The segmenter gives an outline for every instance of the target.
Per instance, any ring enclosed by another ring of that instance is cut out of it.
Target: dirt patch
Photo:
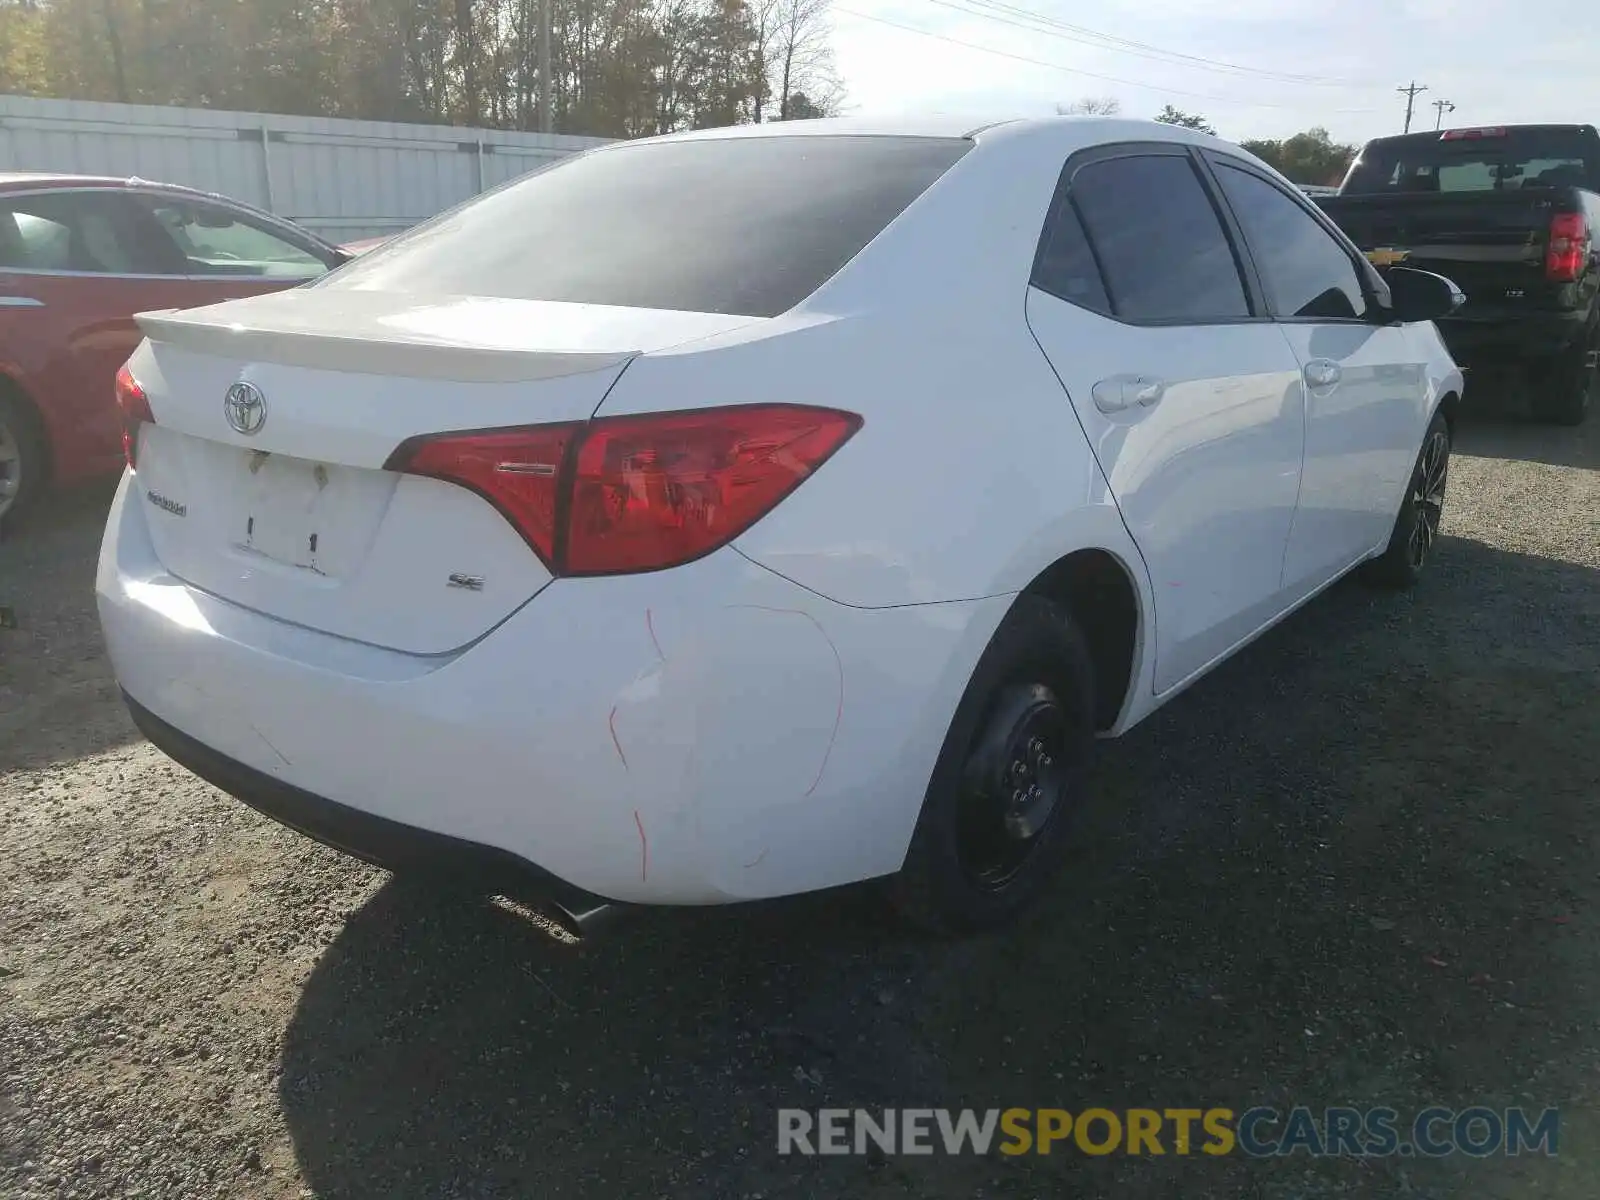
[[[405,887],[258,819],[140,743],[119,707],[94,625],[90,588],[103,494],[79,498],[0,550],[0,601],[15,605],[22,629],[0,633],[0,1188],[5,1196],[451,1197],[1036,1197],[1572,1196],[1600,1195],[1595,1087],[1600,1060],[1600,574],[1600,421],[1579,432],[1477,420],[1463,432],[1438,561],[1422,588],[1398,599],[1340,586],[1104,753],[1083,852],[1038,914],[1002,936],[950,945],[909,937],[861,890],[731,910],[646,915],[581,948],[562,947],[512,911]],[[1174,1158],[780,1159],[774,1152],[778,1106],[1230,1106],[1561,1106],[1559,1158],[1327,1161]]]

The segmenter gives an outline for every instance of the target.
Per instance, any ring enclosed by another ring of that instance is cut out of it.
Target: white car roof
[[[911,136],[963,138],[1003,122],[991,118],[986,120],[969,114],[927,114],[882,117],[860,116],[824,118],[811,120],[775,121],[679,132],[628,142],[609,143],[613,146],[651,142],[702,140],[718,140],[731,138],[833,135],[866,136]]]
[[[649,138],[613,142],[589,152],[602,153],[636,145],[662,142],[810,136],[888,136],[973,138],[981,142],[1019,138],[1088,145],[1118,141],[1168,141],[1205,145],[1239,154],[1238,149],[1220,139],[1188,129],[1154,121],[1112,117],[1081,116],[1003,117],[935,113],[919,115],[837,117],[785,122],[776,121],[673,133]]]

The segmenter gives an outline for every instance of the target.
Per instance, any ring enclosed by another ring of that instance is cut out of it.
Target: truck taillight
[[[116,403],[122,418],[122,442],[126,464],[130,468],[135,468],[140,424],[154,424],[154,419],[147,394],[124,364],[115,377],[115,391]]]
[[[1443,131],[1440,136],[1440,140],[1474,140],[1505,137],[1507,130],[1503,127],[1480,127],[1478,128],[1452,129]]]
[[[498,507],[555,575],[599,575],[652,571],[687,563],[726,545],[773,509],[861,427],[859,415],[830,409],[790,405],[757,405],[601,418],[586,422],[410,438],[393,452],[385,469],[435,478],[470,488]]]
[[[1551,218],[1545,266],[1547,279],[1556,282],[1572,282],[1580,277],[1588,261],[1591,245],[1591,233],[1584,213],[1558,213]]]

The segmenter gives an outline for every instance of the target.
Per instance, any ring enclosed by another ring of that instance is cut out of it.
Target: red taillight
[[[1559,213],[1551,218],[1545,267],[1547,279],[1556,282],[1573,282],[1582,274],[1590,253],[1590,232],[1585,215],[1581,213]]]
[[[400,446],[390,458],[388,469],[432,477],[471,488],[497,506],[519,531],[548,566],[555,561],[558,491],[568,446],[580,427],[568,424],[446,435],[441,437],[415,439]]]
[[[131,373],[125,364],[118,372],[115,378],[115,394],[117,406],[122,416],[122,441],[125,459],[128,468],[134,468],[136,464],[138,435],[140,423],[154,424],[154,419],[147,394]]]
[[[680,565],[710,553],[744,532],[805,480],[861,426],[861,417],[837,410],[787,405],[763,405],[597,419],[592,422],[415,438],[397,449],[387,468],[462,484],[484,495],[507,516],[556,575],[592,575],[649,571]]]
[[[839,411],[791,406],[762,406],[603,419],[592,423],[579,445],[574,466],[563,569],[573,575],[655,570],[680,564],[710,553],[745,531],[792,491],[857,430],[861,418]]]
[[[1474,140],[1488,138],[1498,138],[1506,136],[1506,129],[1502,127],[1482,127],[1476,128],[1446,130],[1441,133],[1440,140]]]

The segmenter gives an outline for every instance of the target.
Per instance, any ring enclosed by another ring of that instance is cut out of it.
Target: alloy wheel
[[[1413,480],[1411,499],[1415,517],[1408,545],[1408,558],[1412,568],[1421,568],[1437,538],[1440,525],[1448,475],[1449,441],[1446,431],[1436,430],[1425,445]]]

